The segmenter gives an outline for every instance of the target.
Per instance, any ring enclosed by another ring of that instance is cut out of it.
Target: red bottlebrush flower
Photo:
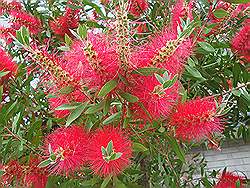
[[[177,33],[177,26],[179,25],[182,30],[181,23],[181,18],[185,16],[186,12],[184,6],[184,0],[177,0],[177,1],[172,11],[171,10],[172,16],[172,30],[176,32],[174,33]]]
[[[71,34],[70,29],[74,29],[78,27],[79,23],[79,10],[73,10],[67,6],[65,14],[59,17],[55,20],[54,21],[50,21],[49,24],[51,28],[54,33],[63,37],[64,37],[65,33],[66,34],[73,37],[72,32]]]
[[[43,188],[45,188],[47,183],[48,175],[48,173],[43,169],[36,167],[39,165],[40,161],[37,159],[31,159],[28,166],[25,171],[24,182],[25,187]]]
[[[12,39],[11,35],[16,36],[16,30],[12,28],[8,28],[0,27],[0,38],[4,40],[5,40],[6,43],[9,44],[13,41],[13,37]]]
[[[12,10],[16,10],[17,11],[22,9],[22,6],[20,2],[13,1],[8,3],[9,2],[5,2],[2,0],[0,2],[0,15],[4,13],[4,12],[8,12]]]
[[[204,138],[210,137],[211,133],[218,132],[219,132],[223,129],[221,120],[220,118],[216,116],[216,104],[214,100],[215,99],[199,99],[199,98],[183,103],[185,104],[181,104],[177,105],[176,110],[171,114],[170,125],[176,128],[176,137],[183,140],[190,141],[194,140],[199,141]]]
[[[237,34],[233,39],[231,45],[232,45],[232,49],[237,52],[242,56],[249,62],[250,62],[250,25],[248,22]]]
[[[139,98],[139,102],[141,102],[145,108],[152,117],[156,119],[162,117],[166,117],[169,113],[173,105],[175,104],[179,97],[178,92],[178,87],[179,89],[178,83],[176,83],[171,87],[164,90],[162,90],[162,86],[159,82],[155,77],[156,76],[141,76],[136,78],[136,80],[135,84],[131,93]],[[131,109],[135,115],[144,120],[148,120],[150,119],[144,109],[141,107],[136,103],[134,103],[131,108]]]
[[[82,42],[83,41],[78,41],[73,44],[71,51],[65,54],[65,62],[63,66],[75,79],[82,83],[91,88],[96,87],[100,87],[109,80],[113,79],[117,76],[118,68],[118,53],[117,55],[115,45],[111,46],[105,35],[89,33],[88,36],[88,41]]]
[[[4,186],[8,186],[12,184],[15,179],[15,183],[18,184],[21,182],[21,178],[23,173],[23,169],[21,165],[20,165],[18,161],[14,160],[11,160],[7,165],[3,165],[1,168],[2,171],[4,172],[2,176],[1,175],[0,183]]]
[[[245,186],[243,184],[243,180],[244,182],[245,178],[241,176],[233,174],[232,172],[223,172],[221,176],[220,177],[219,181],[215,186],[214,188],[244,188]],[[240,184],[240,187],[237,187],[236,184],[239,180]]]
[[[65,173],[67,174],[79,169],[85,162],[86,158],[86,146],[88,141],[88,137],[82,127],[74,126],[73,124],[73,126],[66,128],[60,128],[55,131],[46,137],[45,144],[46,151],[45,151],[48,156],[52,155],[51,154],[50,147],[52,151],[56,156],[56,159],[54,164],[49,165],[48,171],[49,170],[54,174],[61,174]]]
[[[17,64],[12,61],[12,60],[4,50],[0,48],[0,71],[11,71],[8,74],[3,77],[0,78],[0,84],[5,80],[9,78],[11,75],[15,75],[18,67],[17,68]]]
[[[129,13],[133,15],[138,17],[144,12],[148,9],[149,6],[147,0],[129,0],[128,3],[129,8],[128,9]]]
[[[14,20],[11,27],[16,30],[20,29],[21,26],[24,26],[28,28],[31,34],[36,34],[40,32],[41,28],[41,24],[40,20],[32,15],[29,14],[23,11],[17,11],[15,10],[10,12],[11,16],[15,19]]]
[[[88,148],[88,160],[90,164],[90,168],[93,170],[95,174],[97,174],[101,176],[116,175],[120,173],[130,164],[130,160],[132,153],[132,149],[131,142],[128,137],[125,134],[120,128],[116,128],[109,126],[101,130],[97,130],[95,134],[91,137],[90,142]],[[107,160],[108,155],[107,157],[105,154],[105,150],[103,153],[103,149],[108,148],[107,146],[111,144],[112,142],[112,146],[109,152],[113,154],[117,154],[120,156],[116,159],[112,160]]]
[[[144,67],[153,67],[164,68],[168,70],[171,74],[176,74],[181,72],[184,66],[184,63],[189,56],[191,55],[192,51],[192,42],[189,38],[183,41],[178,42],[176,39],[177,39],[177,35],[173,33],[166,30],[160,34],[155,37],[152,41],[140,47],[134,51],[132,55],[131,60],[133,64],[139,68]]]

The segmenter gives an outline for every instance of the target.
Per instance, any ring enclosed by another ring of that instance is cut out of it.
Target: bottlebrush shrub
[[[206,171],[206,161],[193,149],[198,147],[219,150],[224,140],[242,138],[245,142],[249,137],[249,96],[248,29],[248,4],[240,4],[241,0],[227,2],[221,1],[196,1],[192,0],[158,1],[135,0],[97,1],[24,1],[20,3],[0,0],[0,19],[5,21],[0,30],[0,141],[0,183],[2,187],[33,187],[37,188],[50,187],[136,187],[196,187],[231,186],[227,179],[233,180],[233,184],[244,186],[245,181],[228,172],[218,176],[219,171]]]

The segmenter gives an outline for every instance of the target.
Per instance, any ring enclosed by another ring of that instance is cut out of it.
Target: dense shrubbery
[[[0,131],[1,135],[0,166],[1,186],[28,187],[171,187],[215,187],[219,188],[244,187],[246,177],[242,174],[229,172],[225,169],[221,171],[206,171],[206,164],[199,154],[192,154],[192,148],[204,146],[208,149],[219,149],[222,140],[242,138],[246,141],[250,137],[249,120],[249,97],[248,88],[249,84],[250,36],[249,3],[243,0],[219,1],[214,0],[190,1],[179,0],[175,1],[116,0],[112,1],[104,0],[98,3],[85,0],[75,0],[7,2],[0,0],[1,20],[7,20],[6,24],[0,28],[0,34],[2,47],[0,51]]]

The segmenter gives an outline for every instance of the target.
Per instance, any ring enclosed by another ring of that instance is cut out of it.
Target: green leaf
[[[162,74],[167,70],[160,68],[149,67],[145,67],[143,68],[139,68],[136,70],[132,71],[133,74],[138,74],[146,76],[150,76],[156,73],[158,74]]]
[[[11,72],[9,71],[0,71],[0,78],[7,75],[7,74]]]
[[[67,46],[61,46],[57,48],[60,50],[63,51],[69,51],[71,49]]]
[[[77,27],[77,32],[79,36],[83,39],[85,39],[87,36],[87,27],[84,25],[79,25],[78,29]]]
[[[117,80],[111,80],[107,82],[101,89],[98,94],[99,97],[103,97],[107,95],[109,93],[114,89],[115,89],[118,84]]]
[[[178,78],[178,77],[176,74],[173,78],[173,79],[165,81],[163,85],[164,90],[165,89],[170,88],[174,85]]]
[[[236,183],[236,188],[240,188],[241,187],[241,183],[240,180],[237,180]]]
[[[231,3],[241,4],[248,3],[250,2],[250,0],[223,0],[223,1]]]
[[[159,83],[164,84],[165,80],[158,74],[154,73],[156,74],[154,74]]]
[[[2,100],[3,90],[3,85],[1,85],[0,88],[0,104]]]
[[[241,91],[239,90],[232,90],[232,94],[238,97],[242,96],[241,95]]]
[[[17,124],[21,114],[21,112],[19,112],[14,118],[12,125],[12,132],[16,133],[18,124]]]
[[[206,188],[212,188],[212,185],[209,181],[207,177],[203,177],[202,179],[202,183],[205,187]]]
[[[177,142],[176,139],[167,135],[167,139],[168,139],[171,146],[172,146],[173,150],[181,161],[184,163],[185,163],[185,155],[183,151]]]
[[[106,125],[111,123],[116,120],[120,118],[121,114],[121,112],[118,112],[110,116],[103,121],[103,124]]]
[[[63,104],[54,109],[57,110],[69,110],[76,109],[79,105],[65,104]]]
[[[223,9],[216,9],[213,14],[214,14],[214,16],[218,18],[222,18],[226,16],[228,16],[228,12]]]
[[[103,101],[97,104],[95,104],[89,107],[85,112],[85,114],[92,114],[97,112],[103,109],[104,107],[105,101]]]
[[[197,78],[202,81],[206,80],[196,68],[186,65],[186,67],[185,65],[186,69],[193,77]]]
[[[101,146],[102,156],[107,156],[108,154],[105,147]]]
[[[66,127],[68,126],[82,114],[82,112],[86,109],[88,102],[86,102],[80,105],[74,110],[72,112],[68,117],[66,123]]]
[[[39,164],[38,165],[37,167],[39,168],[43,168],[46,167],[51,164],[55,162],[53,160],[49,158],[50,159],[47,159],[43,161]]]
[[[68,94],[72,92],[74,90],[72,86],[67,86],[62,88],[58,91],[62,94]]]
[[[24,45],[29,46],[30,45],[30,41],[28,40],[30,40],[29,31],[26,27],[22,26],[20,29],[21,35],[22,44],[26,44]]]
[[[102,183],[100,188],[106,188],[111,179],[112,176],[107,176],[109,177],[106,177]]]
[[[148,151],[148,148],[147,148],[143,145],[139,143],[133,142],[133,145],[132,146],[134,151],[137,152],[144,152]]]
[[[125,92],[123,93],[119,93],[121,97],[125,99],[127,101],[133,103],[137,102],[139,99],[139,98],[129,93]]]
[[[101,9],[98,5],[87,0],[82,0],[83,4],[88,5],[95,9],[96,12],[103,17],[105,17],[105,16]]]
[[[113,154],[113,142],[114,141],[110,140],[107,146],[106,150],[109,156],[110,155],[111,155],[112,152]]]
[[[201,47],[202,48],[206,51],[209,52],[213,52],[216,50],[212,47],[214,46],[212,46],[208,43],[206,42],[198,42],[198,43]]]
[[[72,44],[72,40],[66,33],[65,36],[65,42],[67,46],[71,46]]]

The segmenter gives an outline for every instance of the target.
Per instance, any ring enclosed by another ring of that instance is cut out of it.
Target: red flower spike
[[[216,117],[216,104],[214,100],[215,99],[198,99],[200,98],[193,100],[186,102],[187,103],[177,105],[176,109],[171,116],[170,122],[169,124],[174,127],[176,128],[176,137],[183,140],[187,141],[191,141],[194,140],[199,141],[202,139],[207,138],[209,137],[211,133],[217,132],[221,132],[223,128],[222,125],[221,119],[218,117]]]
[[[85,163],[86,159],[86,146],[88,142],[88,137],[82,127],[76,126],[70,126],[72,127],[64,128],[60,128],[55,131],[46,137],[45,145],[44,146],[46,150],[46,154],[49,156],[51,155],[50,146],[52,151],[56,156],[56,158],[55,163],[49,165],[48,170],[53,174],[61,174],[65,173],[68,174],[76,170],[77,170]]]
[[[89,160],[90,167],[94,172],[94,173],[103,177],[104,176],[105,177],[111,175],[117,175],[121,173],[130,163],[130,159],[132,154],[131,142],[128,137],[125,134],[120,128],[116,128],[109,126],[101,130],[97,130],[95,134],[91,137],[90,142],[88,148],[88,162]],[[108,160],[104,157],[108,157],[103,154],[102,150],[104,150],[101,148],[108,148],[111,143],[112,140],[111,154],[112,153],[114,153],[119,155],[120,156],[116,159],[112,160]]]
[[[18,184],[21,182],[21,179],[23,172],[24,169],[22,167],[19,163],[19,162],[15,160],[11,160],[7,165],[3,165],[1,168],[1,171],[2,169],[4,173],[3,174],[1,177],[0,181],[0,185],[6,186],[13,185],[13,181],[15,180],[15,183]]]
[[[37,167],[39,164],[41,162],[37,159],[30,159],[29,165],[27,169],[26,167],[24,179],[24,183],[25,187],[43,188],[45,188],[47,183],[48,176],[48,172],[45,170]]]
[[[172,31],[174,31],[177,35],[177,30],[178,24],[182,30],[181,23],[181,18],[183,18],[185,16],[186,12],[186,11],[184,7],[184,0],[177,0],[175,6],[174,5],[172,12],[171,10],[172,16]]]
[[[160,34],[158,35],[149,42],[135,50],[132,55],[131,60],[135,66],[139,68],[152,66],[153,67],[163,68],[167,69],[170,73],[174,75],[181,72],[183,70],[184,64],[188,57],[191,55],[192,51],[192,42],[189,38],[183,41],[177,42],[177,35],[167,30],[165,30]]]
[[[129,13],[137,17],[138,17],[144,12],[148,9],[149,6],[147,0],[129,0],[128,2],[129,10],[128,8]]]
[[[65,54],[65,62],[63,66],[75,79],[91,88],[99,88],[108,81],[115,78],[117,76],[118,68],[118,54],[116,53],[115,46],[110,46],[110,45],[105,35],[89,33],[88,36],[88,41],[82,42],[83,41],[78,41],[73,44],[71,51]]]
[[[233,174],[232,172],[223,172],[221,176],[220,177],[219,181],[215,186],[214,188],[244,188],[245,186],[243,184],[243,180],[244,182],[245,178],[241,176]],[[239,180],[240,186],[241,187],[237,187],[237,183]]]
[[[160,90],[162,86],[159,82],[155,77],[156,76],[141,76],[136,78],[136,82],[131,93],[139,98],[139,102],[141,102],[145,108],[152,117],[156,119],[161,117],[165,117],[169,114],[170,110],[172,107],[177,101],[179,97],[178,93],[178,89],[179,87],[177,82],[171,87],[166,89],[161,93],[160,94]],[[150,120],[149,116],[141,106],[140,106],[136,103],[134,103],[131,108],[131,109],[138,118],[140,118],[144,120]]]
[[[8,2],[3,1],[5,0],[0,0],[0,15],[1,15],[6,12],[8,13],[9,11],[14,10],[18,11],[22,9],[22,6],[20,2],[13,1],[8,3]]]
[[[232,49],[237,52],[242,56],[249,62],[250,62],[250,23],[246,23],[246,24],[236,35],[233,39],[232,42]]]
[[[15,19],[14,20],[11,27],[16,30],[20,29],[21,26],[24,26],[28,28],[30,33],[32,34],[36,34],[40,32],[42,26],[40,20],[32,15],[29,14],[23,11],[17,11],[15,10],[10,12],[11,16]]]
[[[16,63],[12,61],[12,60],[8,54],[1,48],[0,49],[0,71],[11,71],[8,74],[0,78],[0,84],[5,80],[9,78],[11,76],[16,74],[17,68],[18,68]]]
[[[54,33],[63,37],[64,37],[65,33],[66,34],[73,37],[72,32],[71,34],[70,29],[74,29],[78,27],[80,18],[79,17],[79,10],[73,10],[67,6],[65,14],[59,17],[55,20],[54,21],[50,21],[49,24],[51,28]]]

